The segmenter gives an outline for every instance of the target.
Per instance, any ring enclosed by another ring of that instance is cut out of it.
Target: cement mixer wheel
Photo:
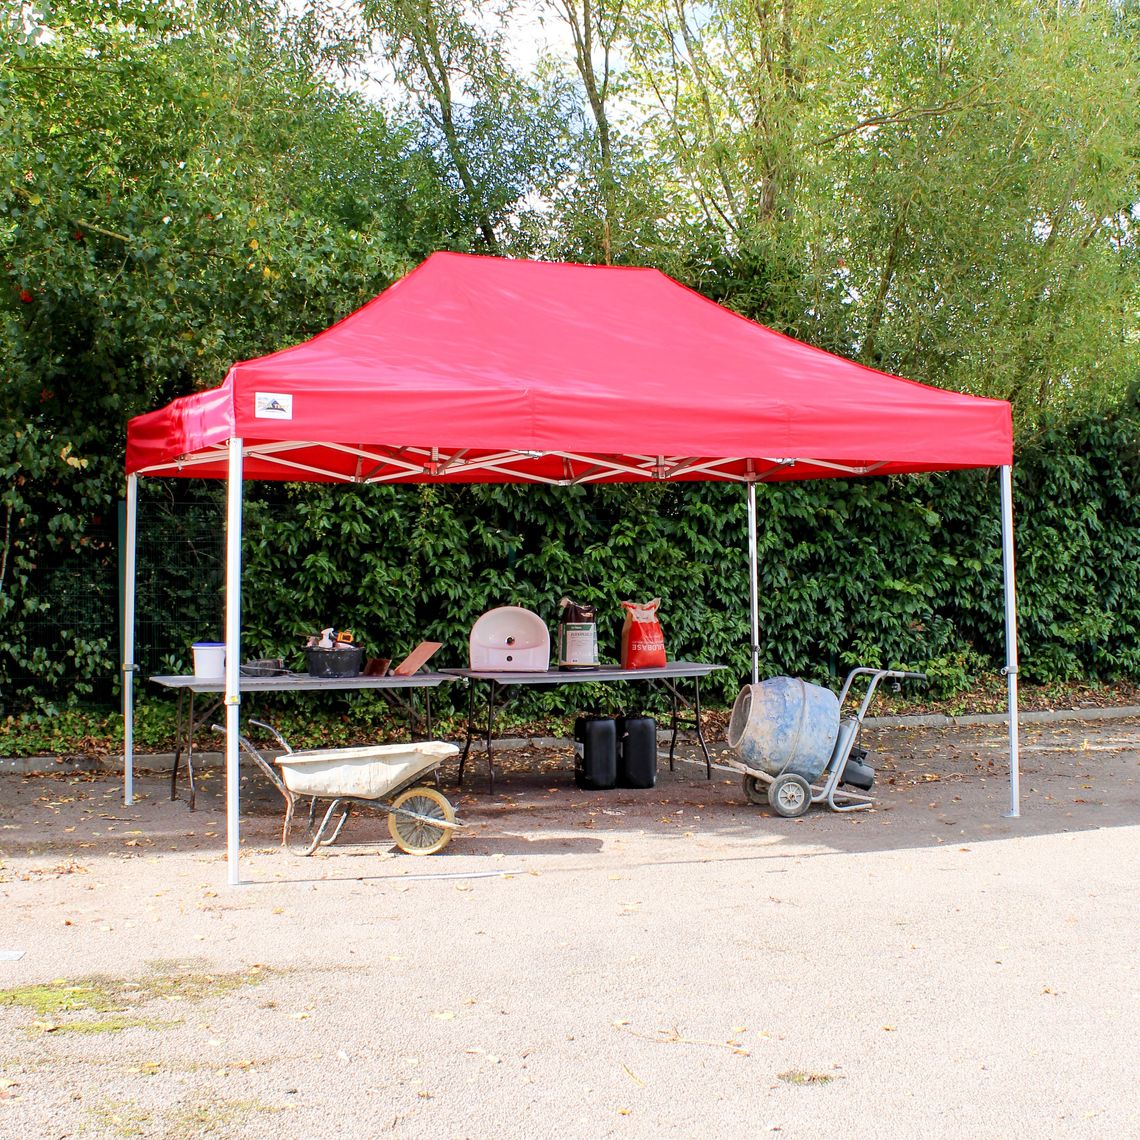
[[[770,805],[777,814],[786,818],[796,818],[806,813],[811,803],[811,787],[804,778],[794,773],[783,773],[774,780],[767,790],[767,795]]]
[[[761,805],[768,802],[768,786],[760,778],[745,774],[742,781],[744,794],[750,804]]]

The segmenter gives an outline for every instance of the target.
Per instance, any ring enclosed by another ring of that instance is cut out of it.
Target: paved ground
[[[197,812],[169,800],[162,776],[141,778],[142,803],[125,810],[116,782],[104,777],[0,778],[0,950],[24,950],[23,958],[0,962],[0,1137],[742,1137],[1140,1137],[1138,928],[1140,721],[1028,727],[1024,736],[1022,818],[1008,821],[1002,729],[867,730],[880,773],[877,810],[843,817],[817,809],[795,822],[746,804],[737,779],[682,765],[650,792],[577,792],[565,754],[514,754],[492,797],[480,779],[455,798],[470,827],[439,857],[395,855],[382,818],[354,819],[341,844],[308,861],[277,850],[278,804],[250,777],[242,868],[249,885],[227,889],[219,776],[209,778]]]

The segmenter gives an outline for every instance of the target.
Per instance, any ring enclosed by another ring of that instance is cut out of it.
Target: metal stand
[[[189,789],[189,807],[192,812],[196,808],[196,790],[192,762],[195,731],[211,720],[223,703],[220,696],[214,698],[200,717],[195,718],[194,701],[194,692],[191,688],[189,692],[189,706],[186,726],[185,747],[187,776]],[[177,778],[180,760],[183,753],[183,702],[185,690],[179,690],[176,707],[175,752],[171,770],[171,800],[177,800]]]
[[[457,786],[462,787],[466,763],[472,743],[474,731],[474,710],[477,685],[469,683],[469,701],[465,741],[460,757],[457,776]],[[488,682],[486,743],[486,754],[488,762],[489,780],[489,791],[493,793],[494,779],[494,769],[492,745],[492,735],[496,682],[492,680]]]
[[[703,733],[701,721],[700,686],[700,677],[694,677],[694,697],[692,718],[682,718],[679,713],[680,706],[687,703],[681,695],[675,682],[669,680],[661,682],[671,694],[671,736],[669,754],[670,771],[675,768],[675,751],[679,728],[683,726],[694,727],[705,760],[706,770],[706,778],[711,781],[712,764],[709,751]]]
[[[707,778],[711,780],[712,763],[700,718],[700,677],[723,667],[718,665],[705,666],[687,662],[676,662],[659,669],[647,670],[626,670],[604,667],[588,674],[584,671],[560,673],[556,671],[514,674],[506,673],[484,674],[469,670],[447,670],[443,672],[468,678],[469,698],[465,739],[458,766],[457,786],[462,787],[466,764],[476,732],[475,725],[476,718],[475,707],[477,683],[482,681],[487,687],[485,742],[489,777],[489,790],[493,792],[495,772],[492,742],[497,690],[514,686],[559,685],[582,683],[627,683],[662,684],[669,693],[671,700],[671,716],[670,769],[673,769],[678,733],[682,727],[694,727],[705,761]],[[682,714],[682,707],[689,708],[689,702],[680,694],[678,680],[690,678],[694,681],[694,695],[691,718]]]

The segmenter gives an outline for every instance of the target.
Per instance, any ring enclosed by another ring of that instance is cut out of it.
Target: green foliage
[[[1137,35],[1136,3],[991,4],[978,0],[883,5],[880,0],[748,4],[730,0],[702,4],[641,0],[623,6],[619,40],[621,111],[610,110],[614,136],[633,140],[635,160],[613,164],[606,196],[646,210],[655,224],[641,226],[622,258],[660,266],[739,311],[822,347],[935,385],[1013,400],[1019,425],[1032,425],[1042,411],[1111,406],[1135,376],[1137,316],[1135,208],[1140,192],[1135,140],[1140,136],[1140,105],[1134,97]],[[559,213],[550,232],[554,254],[570,248],[559,222],[587,232],[592,218]],[[581,201],[594,184],[586,167],[562,200]]]
[[[1019,427],[1017,494],[1023,676],[1046,680],[1140,676],[1135,404],[1121,395],[1136,375],[1138,109],[1133,93],[1138,24],[1136,3],[907,5],[686,3],[553,4],[547,26],[565,48],[529,73],[510,58],[511,3],[478,15],[453,0],[369,0],[333,19],[314,4],[291,16],[260,0],[68,0],[41,13],[11,4],[0,17],[0,375],[0,689],[13,708],[109,698],[117,641],[115,511],[122,494],[123,423],[132,415],[220,381],[231,363],[300,341],[348,314],[437,247],[657,265],[734,309],[828,349],[929,382],[1013,399]],[[430,488],[273,487],[248,494],[245,634],[249,654],[296,656],[301,637],[322,624],[354,627],[371,653],[397,657],[422,637],[441,639],[458,664],[472,620],[487,607],[514,601],[554,620],[563,593],[600,605],[604,651],[615,656],[620,599],[661,595],[669,651],[728,662],[719,695],[729,695],[749,668],[743,492],[726,486],[551,489],[496,486]],[[997,487],[990,473],[761,489],[761,667],[825,679],[857,662],[926,667],[939,691],[954,691],[1003,660]],[[144,486],[140,634],[149,667],[186,668],[188,642],[220,634],[220,504],[216,490]],[[374,66],[400,84],[362,98],[332,79]],[[565,712],[566,695],[531,693],[535,713]]]
[[[423,637],[443,641],[442,662],[464,664],[469,626],[487,608],[512,603],[536,610],[555,631],[558,599],[565,595],[597,605],[602,658],[617,660],[622,599],[659,596],[670,656],[722,661],[731,667],[709,685],[709,695],[730,698],[749,671],[747,549],[743,490],[733,485],[639,485],[565,489],[508,485],[345,489],[297,485],[248,504],[245,623],[251,655],[296,655],[302,636],[328,623],[355,629],[371,654],[399,657]],[[789,673],[825,681],[859,663],[921,669],[930,674],[933,695],[954,693],[1005,664],[999,499],[996,475],[983,471],[900,478],[771,485],[759,488],[760,636],[762,674]],[[1113,417],[1091,416],[1054,424],[1022,449],[1015,471],[1022,674],[1027,681],[1140,676],[1136,632],[1140,617],[1140,504],[1136,496],[1140,411],[1131,403]],[[525,710],[535,715],[568,713],[582,694],[552,690],[528,694]]]
[[[114,611],[116,548],[105,525],[106,497],[97,481],[75,478],[90,466],[87,456],[34,422],[0,436],[0,624],[6,632],[0,640],[0,679],[25,670],[37,676],[34,696],[51,710],[51,695],[63,693],[74,699],[90,696],[108,672],[114,627]],[[70,556],[83,559],[90,585],[85,605],[67,605],[66,570]],[[39,634],[46,625],[53,630],[49,641]]]
[[[441,203],[437,165],[401,124],[325,78],[337,46],[319,38],[311,16],[284,25],[270,6],[76,1],[55,6],[35,26],[30,9],[0,16],[0,423],[0,613],[9,631],[0,650],[2,687],[22,700],[88,695],[97,677],[111,674],[115,639],[113,516],[123,488],[123,430],[127,419],[188,391],[217,384],[232,362],[304,339],[353,310],[438,246],[449,244],[456,219]],[[66,591],[60,574],[76,569],[99,588],[75,620],[55,614]],[[52,628],[50,645],[31,628],[37,620]]]

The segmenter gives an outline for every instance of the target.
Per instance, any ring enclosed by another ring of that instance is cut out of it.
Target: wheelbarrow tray
[[[279,756],[275,761],[286,787],[296,795],[325,798],[344,797],[365,800],[378,800],[392,795],[413,783],[423,774],[433,771],[444,760],[458,754],[458,746],[438,741],[299,751]]]

